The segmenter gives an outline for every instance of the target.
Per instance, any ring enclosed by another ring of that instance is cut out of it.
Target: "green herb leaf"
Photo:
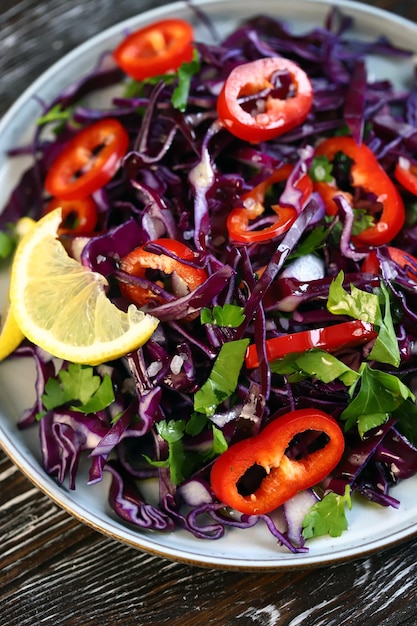
[[[201,310],[200,318],[202,324],[210,324],[224,327],[237,328],[245,319],[244,311],[243,307],[231,304],[225,304],[224,306],[216,305],[214,306],[213,311],[206,307]]]
[[[227,450],[228,446],[227,442],[222,431],[214,425],[212,426],[213,440],[212,445],[207,455],[207,461],[221,454]]]
[[[413,445],[417,445],[417,406],[415,402],[410,400],[406,400],[397,409],[392,412],[392,416],[397,422],[397,428]]]
[[[111,378],[108,374],[105,374],[101,381],[101,382],[94,394],[79,407],[73,406],[71,409],[81,411],[86,414],[91,413],[95,413],[109,406],[114,400],[114,395],[113,384]]]
[[[327,306],[328,310],[335,315],[347,315],[353,318],[378,325],[382,324],[382,320],[378,296],[373,293],[369,293],[359,289],[352,284],[350,294],[343,288],[344,274],[341,270],[336,278],[330,284]]]
[[[375,218],[364,209],[353,208],[354,221],[352,227],[352,235],[356,236],[365,230],[375,225]]]
[[[305,238],[301,240],[299,244],[293,252],[287,257],[287,263],[297,258],[306,256],[306,255],[314,253],[323,248],[325,242],[329,234],[329,230],[327,226],[320,225],[313,229]]]
[[[369,430],[384,423],[389,417],[394,412],[407,400],[415,401],[415,396],[407,386],[396,376],[377,370],[373,369],[365,362],[360,369],[360,378],[351,388],[349,392],[352,397],[356,393],[357,384],[360,384],[359,390],[340,417],[346,424],[346,430],[357,424],[361,438]]]
[[[340,272],[330,285],[327,307],[330,312],[336,315],[347,315],[356,319],[374,324],[378,331],[378,337],[368,358],[398,367],[400,360],[400,354],[392,318],[389,292],[381,280],[380,285],[381,293],[384,303],[384,315],[382,315],[379,298],[376,293],[368,293],[351,285],[349,294],[343,287],[344,273]]]
[[[42,397],[43,404],[47,410],[51,410],[57,407],[69,404],[72,404],[71,409],[80,411],[84,413],[91,413],[102,410],[111,404],[114,400],[114,393],[111,379],[109,375],[105,374],[103,378],[94,374],[94,371],[92,367],[72,363],[68,365],[68,369],[59,371],[58,378],[50,378],[45,385],[45,392]]]
[[[236,340],[223,344],[212,369],[210,376],[194,396],[194,410],[203,413],[209,417],[213,415],[218,405],[232,395],[236,388],[240,371],[242,366],[246,350],[249,343],[249,339]]]
[[[344,531],[348,529],[348,522],[346,516],[346,505],[350,510],[352,506],[350,492],[350,487],[346,486],[344,496],[331,492],[325,495],[322,500],[313,505],[309,512],[305,516],[302,524],[303,528],[302,534],[305,539],[327,535],[334,537],[341,536]]]
[[[394,327],[392,318],[389,293],[383,282],[381,280],[381,292],[385,302],[383,319],[379,325],[378,337],[370,354],[369,358],[379,362],[393,365],[398,368],[401,358],[398,343]]]
[[[152,466],[169,468],[171,481],[176,486],[192,475],[196,468],[209,461],[226,450],[228,446],[222,431],[212,424],[211,426],[213,438],[210,448],[200,451],[190,451],[185,449],[183,441],[184,434],[191,434],[188,429],[189,423],[184,420],[164,420],[156,424],[159,435],[168,443],[168,458],[160,461],[153,460],[144,454],[146,459]],[[207,423],[207,420],[200,414],[200,421]]]
[[[359,374],[333,355],[321,350],[313,350],[303,353],[295,353],[288,355],[283,359],[271,363],[271,372],[287,375],[295,374],[299,377],[311,377],[316,378],[325,383],[331,382],[337,379],[341,380],[348,388],[358,380]],[[289,381],[293,382],[292,377]]]
[[[156,427],[159,434],[163,439],[169,443],[174,443],[182,439],[185,431],[186,425],[186,421],[181,419],[179,420],[171,420],[169,421],[163,420],[157,423]]]
[[[186,462],[186,456],[184,451],[184,447],[182,439],[185,431],[186,424],[185,420],[163,420],[155,425],[159,434],[168,444],[168,458],[163,461],[153,461],[146,457],[148,461],[154,466],[159,467],[168,467],[170,471],[170,478],[174,485],[180,484],[186,476],[185,466]]]
[[[38,118],[37,123],[38,126],[42,126],[48,124],[55,124],[53,131],[57,136],[63,128],[64,124],[72,119],[72,112],[70,108],[63,109],[61,104],[59,103],[53,107],[42,116]]]
[[[313,158],[312,163],[308,171],[310,178],[315,182],[332,182],[333,180],[332,172],[333,166],[332,162],[324,155],[318,155]]]
[[[186,108],[190,86],[192,77],[200,71],[200,63],[197,51],[194,49],[193,58],[190,62],[185,62],[181,64],[177,71],[178,79],[178,85],[174,90],[172,95],[171,102],[174,107],[182,112],[184,112]]]
[[[196,436],[202,432],[207,425],[209,419],[201,413],[193,412],[190,418],[187,422],[185,431],[188,435],[192,436]]]
[[[16,243],[16,236],[11,232],[0,231],[0,258],[5,259],[10,258],[15,249]]]

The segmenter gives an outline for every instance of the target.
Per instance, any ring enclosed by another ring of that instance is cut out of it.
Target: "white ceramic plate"
[[[81,521],[109,536],[145,551],[201,566],[248,570],[298,568],[331,563],[363,555],[379,550],[417,534],[417,502],[414,496],[417,488],[417,477],[410,479],[396,487],[392,493],[402,502],[399,510],[385,509],[368,504],[356,503],[349,515],[349,530],[339,538],[320,538],[309,542],[309,553],[294,555],[277,546],[274,539],[262,524],[248,530],[233,530],[217,541],[197,539],[182,531],[166,534],[144,532],[123,523],[110,510],[107,503],[108,480],[96,486],[86,486],[86,474],[80,476],[74,492],[57,485],[42,469],[36,428],[20,432],[15,425],[23,409],[31,405],[33,397],[33,373],[30,365],[19,359],[0,364],[0,443],[11,459],[34,484],[60,506]],[[63,58],[38,79],[19,99],[0,123],[0,187],[3,198],[0,203],[4,204],[10,190],[27,164],[24,159],[8,160],[6,153],[9,147],[20,145],[31,136],[34,121],[41,112],[36,96],[48,103],[70,82],[79,76],[80,68],[85,72],[92,68],[100,52],[111,49],[120,41],[123,32],[163,17],[182,17],[195,23],[197,38],[208,40],[208,30],[197,23],[194,15],[184,3],[180,2],[136,16],[98,35]],[[356,34],[364,38],[373,38],[382,33],[401,46],[417,51],[417,26],[403,19],[365,5],[342,0],[332,2],[354,18]],[[284,18],[300,31],[315,25],[322,25],[330,3],[318,0],[260,0],[255,10]],[[230,32],[237,22],[254,13],[250,3],[244,3],[239,0],[202,0],[201,6],[213,19],[221,33]],[[412,75],[412,61],[371,59],[371,67],[376,76],[395,78],[395,82],[405,85]],[[4,283],[0,293],[4,299],[6,288]]]

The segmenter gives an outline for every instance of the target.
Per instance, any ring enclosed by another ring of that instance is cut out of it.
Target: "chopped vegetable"
[[[54,198],[48,203],[43,212],[44,215],[58,208],[62,210],[62,223],[58,230],[59,235],[68,234],[74,235],[87,234],[91,234],[94,230],[97,224],[98,218],[98,208],[96,203],[91,196],[76,200],[67,200]]]
[[[315,503],[305,517],[303,521],[303,537],[307,539],[328,534],[333,537],[339,537],[348,527],[348,523],[345,512],[346,506],[351,509],[352,505],[349,486],[346,486],[345,495],[339,495],[333,492],[327,493],[322,500]]]
[[[41,398],[46,410],[50,410],[67,404],[74,410],[78,410],[84,413],[95,413],[108,407],[114,400],[114,394],[110,376],[107,374],[102,378],[94,374],[93,368],[86,366],[70,363],[67,370],[61,370],[58,375],[58,379],[49,378],[45,386],[45,392]]]
[[[195,260],[195,255],[191,249],[181,242],[165,238],[161,238],[150,242],[155,246],[161,247],[166,252],[158,254],[147,250],[147,245],[136,248],[121,259],[120,268],[126,274],[141,278],[146,278],[147,270],[160,272],[161,276],[172,276],[172,293],[178,297],[196,289],[208,278],[205,270],[191,265],[191,262]],[[162,295],[157,295],[149,288],[129,282],[129,278],[124,278],[120,286],[123,293],[139,306],[144,306],[153,301],[162,303],[165,299]],[[166,253],[171,253],[175,256],[170,256]]]
[[[335,420],[330,416],[318,410],[310,409],[300,409],[275,418],[257,436],[235,443],[215,461],[211,471],[211,485],[219,500],[237,510],[250,515],[259,515],[273,511],[300,491],[314,486],[326,477],[335,467],[340,460],[344,449],[343,433]],[[292,457],[291,444],[295,438],[301,438],[297,443],[299,448]],[[323,432],[325,436],[325,443],[321,446],[316,439]],[[301,437],[305,432],[312,439],[304,443]]]
[[[244,339],[243,340],[233,341],[223,344],[215,362],[209,377],[195,394],[194,399],[194,410],[205,414],[208,416],[212,416],[218,406],[233,394],[236,388],[240,371],[243,364],[244,355],[248,344],[248,340]]]
[[[316,156],[326,156],[331,162],[340,153],[352,160],[352,164],[349,168],[350,185],[354,188],[361,188],[374,196],[374,202],[382,204],[380,218],[376,217],[376,224],[367,228],[354,237],[353,241],[361,245],[380,245],[390,242],[399,232],[404,224],[405,214],[404,206],[399,192],[368,146],[363,143],[359,145],[351,137],[343,136],[328,139],[319,144],[316,150]],[[351,191],[342,191],[335,182],[316,182],[316,188],[325,200],[327,213],[331,215],[336,213],[338,209],[335,199],[341,193],[351,204],[352,196]]]
[[[359,345],[375,339],[377,335],[373,325],[367,322],[357,320],[352,322],[346,322],[334,325],[296,333],[291,333],[269,339],[265,342],[266,353],[268,361],[272,361],[282,358],[291,353],[302,353],[315,348],[319,348],[326,351],[331,352],[345,348]],[[246,366],[250,369],[260,366],[256,351],[256,345],[252,344],[248,349],[246,357]]]
[[[49,168],[44,184],[46,191],[51,195],[66,200],[78,200],[86,198],[109,182],[119,167],[121,158],[125,155],[128,145],[128,134],[117,119],[102,119],[80,131],[67,143]]]
[[[249,222],[261,216],[265,210],[265,196],[274,184],[286,180],[293,169],[291,166],[282,166],[269,177],[243,196],[243,207],[234,208],[227,217],[227,227],[231,241],[243,243],[260,243],[265,242],[286,232],[297,218],[297,210],[290,207],[282,207],[276,203],[270,205],[277,217],[273,218],[273,223],[259,230],[255,229],[255,222],[249,229]],[[312,193],[312,184],[308,176],[304,174],[296,185],[303,197],[301,203],[303,207]]]
[[[212,311],[207,308],[202,309],[201,314],[201,324],[212,324],[225,327],[237,328],[244,320],[243,308],[233,304],[226,303],[224,306],[216,305],[214,306]]]
[[[127,75],[139,81],[151,77],[162,75],[169,71],[176,71],[182,63],[191,61],[193,56],[193,48],[192,44],[194,36],[192,26],[186,21],[179,19],[166,19],[151,24],[129,34],[115,49],[113,55],[117,63]]]
[[[386,246],[386,251],[390,260],[391,260],[398,266],[407,273],[407,276],[413,281],[417,283],[417,258],[408,252],[392,246]],[[361,267],[362,271],[376,274],[380,274],[381,268],[377,250],[371,250],[363,262]]]
[[[303,123],[311,108],[313,99],[313,88],[307,74],[293,61],[280,57],[267,57],[239,65],[232,70],[224,83],[217,102],[217,110],[221,122],[227,130],[241,139],[255,143],[272,139],[289,131]]]
[[[413,194],[417,196],[417,166],[408,159],[404,157],[400,157],[396,163],[394,171],[394,175],[397,181],[407,190]]]

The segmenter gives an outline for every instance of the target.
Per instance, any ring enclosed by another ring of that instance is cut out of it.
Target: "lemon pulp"
[[[106,295],[107,281],[101,274],[92,271],[70,257],[57,237],[57,231],[62,219],[61,210],[57,209],[41,219],[23,239],[18,247],[12,265],[10,291],[11,306],[16,321],[23,334],[31,341],[53,355],[72,362],[94,365],[118,358],[142,346],[150,337],[158,324],[158,319],[130,305],[126,313],[114,305]]]

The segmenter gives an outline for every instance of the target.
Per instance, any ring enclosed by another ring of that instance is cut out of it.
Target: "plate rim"
[[[366,556],[389,548],[417,536],[417,522],[388,537],[384,537],[371,542],[365,547],[359,546],[355,549],[346,547],[337,551],[318,558],[311,552],[304,554],[292,554],[284,559],[282,554],[271,555],[271,561],[263,559],[254,562],[246,559],[203,555],[198,555],[159,544],[151,539],[158,534],[144,534],[148,531],[136,530],[138,541],[129,538],[124,522],[108,518],[104,527],[98,517],[83,507],[71,505],[65,491],[53,478],[46,474],[39,463],[33,468],[31,462],[25,457],[20,445],[11,440],[2,424],[3,411],[0,406],[0,447],[31,483],[68,514],[99,533],[139,550],[161,557],[195,566],[214,569],[235,570],[251,572],[264,571],[294,570],[331,565]],[[44,83],[86,50],[91,51],[97,48],[99,43],[123,32],[138,23],[150,22],[170,13],[174,14],[191,8],[185,0],[177,1],[138,13],[105,29],[74,48],[52,64],[31,83],[7,110],[0,120],[0,148],[3,134],[13,118]],[[302,5],[316,8],[325,13],[332,6],[351,13],[378,18],[412,30],[417,34],[417,24],[408,19],[381,8],[363,4],[355,0],[301,0]],[[214,8],[225,4],[224,0],[195,0],[194,6],[203,10],[209,7]],[[286,0],[275,0],[275,6],[286,4]],[[238,5],[239,0],[228,0],[229,5]],[[34,475],[31,469],[37,470]],[[247,14],[255,14],[254,10]]]

